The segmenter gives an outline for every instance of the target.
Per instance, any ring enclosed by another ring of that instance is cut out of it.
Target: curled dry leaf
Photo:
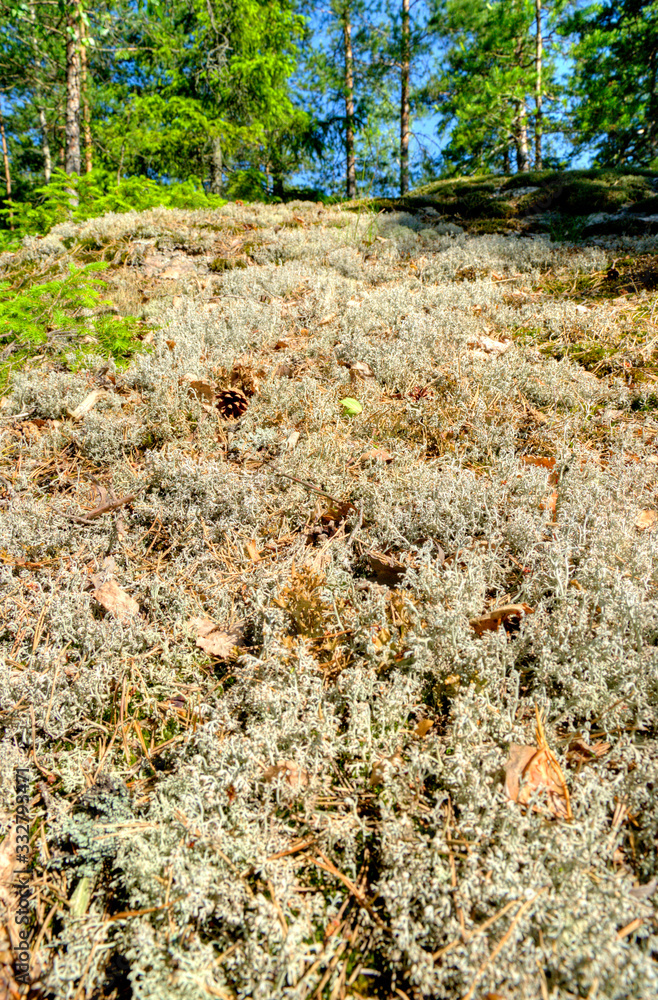
[[[260,556],[258,548],[256,541],[253,539],[246,543],[245,547],[251,561],[256,562],[260,561]]]
[[[349,516],[349,514],[356,510],[355,505],[350,501],[343,501],[330,507],[320,515],[320,521],[324,524],[339,523]]]
[[[287,783],[291,788],[297,789],[308,786],[309,780],[309,773],[304,769],[300,769],[294,761],[284,760],[277,764],[272,765],[264,770],[261,779],[265,782],[269,782],[277,779],[280,775],[284,777]]]
[[[530,466],[540,467],[549,470],[554,470],[556,463],[555,457],[550,457],[527,455],[523,455],[522,460],[523,464]]]
[[[642,510],[637,516],[634,523],[639,530],[646,530],[654,527],[658,521],[658,511],[652,510]]]
[[[433,721],[425,718],[419,721],[413,731],[415,735],[422,738],[429,732],[433,725]]]
[[[505,353],[512,345],[513,341],[498,341],[484,335],[468,341],[468,346],[472,348],[478,348],[488,354],[496,356]]]
[[[509,757],[505,765],[505,791],[508,798],[521,805],[527,805],[535,794],[540,791],[545,794],[545,807],[554,817],[572,819],[572,814],[568,789],[560,765],[547,743],[541,714],[537,708],[536,746],[511,743]],[[545,810],[537,803],[533,809],[540,812]]]
[[[319,326],[324,326],[329,324],[335,320],[338,314],[334,312],[321,319],[318,323]]]
[[[222,659],[228,659],[235,648],[243,645],[243,624],[238,622],[233,625],[228,631],[219,629],[217,625],[206,618],[193,618],[187,623],[196,631],[196,645],[210,655]]]
[[[369,377],[370,378],[374,378],[374,373],[370,365],[364,362],[356,361],[349,368],[350,373],[363,378]]]
[[[108,578],[102,584],[92,591],[92,595],[99,604],[120,620],[133,617],[139,612],[139,603],[119,586],[114,579]]]
[[[216,385],[207,379],[199,379],[191,375],[185,375],[181,381],[189,383],[187,391],[189,396],[211,403],[213,402],[216,391]]]
[[[396,457],[385,449],[379,448],[374,448],[366,452],[361,456],[360,461],[362,463],[369,461],[381,461],[390,464],[394,459]]]
[[[366,557],[370,570],[375,576],[378,582],[388,585],[396,585],[400,581],[407,571],[408,567],[395,558],[380,552],[372,551],[367,553]]]
[[[286,441],[286,449],[289,451],[295,450],[294,449],[299,440],[300,436],[300,432],[296,430],[289,435]]]
[[[534,609],[524,603],[504,605],[495,609],[484,615],[470,621],[470,625],[479,637],[486,631],[496,631],[502,624],[507,631],[514,631],[518,629],[522,620],[526,615],[534,613]]]
[[[590,746],[586,742],[581,736],[576,736],[570,741],[566,756],[569,764],[584,764],[600,758],[610,750],[611,744],[601,741],[596,742]]]
[[[99,400],[108,395],[107,391],[103,389],[96,389],[89,394],[75,409],[71,410],[67,408],[68,415],[74,420],[79,420],[90,412]]]
[[[248,397],[254,396],[258,392],[260,384],[260,379],[266,375],[265,370],[261,368],[257,368],[248,360],[234,363],[231,373],[231,385],[239,389]]]

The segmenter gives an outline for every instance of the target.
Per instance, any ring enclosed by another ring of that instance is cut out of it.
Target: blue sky
[[[420,168],[423,147],[437,160],[449,137],[438,133],[440,119],[438,111],[431,111],[412,120],[412,135],[410,145],[412,172]],[[440,43],[433,45],[433,51],[422,57],[419,63],[412,67],[412,82],[418,87],[440,60]],[[328,12],[327,8],[314,8],[310,20],[314,43],[323,48],[328,48],[329,38],[322,23]],[[568,78],[571,66],[569,59],[559,54],[556,61],[560,81],[564,83]],[[412,18],[422,21],[426,19],[428,10],[427,0],[417,0],[416,4],[412,4]],[[300,185],[318,182],[312,171],[298,174],[293,182]],[[342,187],[344,162],[340,165],[338,153],[333,166],[336,185]],[[556,155],[567,157],[569,151],[567,141],[554,137]],[[390,145],[393,150],[398,145],[399,124],[392,120],[390,128]],[[570,166],[583,167],[588,166],[592,158],[586,153],[571,161]],[[361,157],[361,164],[357,163],[357,174],[360,166],[367,172],[371,164],[362,162],[369,157]],[[392,99],[396,98],[397,83],[392,84]],[[385,15],[379,14],[379,20],[378,24],[385,20]],[[339,58],[342,54],[338,48],[337,54]],[[390,193],[395,193],[394,187]],[[532,100],[529,105],[532,109]]]

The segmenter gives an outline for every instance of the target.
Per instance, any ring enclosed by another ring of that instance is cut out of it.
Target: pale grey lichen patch
[[[213,996],[300,1000],[319,992],[338,997],[355,969],[354,994],[459,997],[493,992],[521,998],[650,997],[658,992],[655,897],[637,888],[658,876],[658,629],[655,531],[637,529],[638,512],[656,509],[655,418],[621,374],[598,376],[570,360],[548,358],[518,332],[535,325],[556,334],[577,322],[591,334],[597,323],[566,299],[536,298],[514,307],[504,295],[554,267],[594,273],[606,264],[605,248],[565,248],[541,238],[448,235],[411,215],[369,216],[297,202],[286,206],[228,206],[211,213],[156,210],[58,227],[54,238],[167,241],[210,248],[215,234],[247,234],[249,264],[191,285],[181,301],[157,300],[154,348],[134,358],[87,415],[75,421],[68,415],[102,382],[100,370],[19,373],[0,418],[5,447],[1,558],[3,605],[0,686],[5,761],[38,761],[43,831],[37,855],[46,882],[68,901],[83,877],[94,887],[84,914],[61,903],[44,955],[46,989],[71,1000],[82,990],[164,1000]],[[546,711],[548,740],[565,772],[575,818],[559,821],[506,800],[502,774],[511,743],[534,743],[534,705]],[[242,419],[226,421],[188,393],[189,375],[227,386],[236,361],[252,369],[259,384]],[[533,608],[516,631],[475,633],[468,621],[501,604],[522,602]],[[225,661],[210,658],[199,643],[198,618],[240,630],[242,645]],[[138,606],[134,614],[112,614],[95,595],[103,572]],[[86,524],[77,519],[104,501],[136,493],[133,501]],[[398,580],[374,572],[367,557],[373,550],[398,560]],[[574,739],[610,750],[577,763],[568,747]],[[477,344],[486,338],[514,341],[499,355]],[[356,396],[364,411],[350,420],[339,403]],[[348,372],[356,361],[371,366],[373,377]],[[421,718],[434,722],[424,737],[414,732]]]

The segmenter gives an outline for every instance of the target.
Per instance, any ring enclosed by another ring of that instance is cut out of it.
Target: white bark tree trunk
[[[542,156],[542,137],[543,125],[542,102],[542,66],[543,46],[541,22],[542,0],[535,0],[536,33],[535,56],[535,104],[536,108],[535,117],[535,157],[534,166],[535,170],[541,170],[543,161]]]
[[[80,174],[81,163],[80,144],[80,92],[81,72],[80,47],[80,0],[69,0],[68,7],[67,26],[66,63],[67,74],[66,83],[66,138],[65,169],[67,174]]]
[[[346,129],[345,138],[346,160],[346,194],[349,199],[356,197],[356,172],[354,126],[354,84],[352,34],[352,27],[349,9],[346,2],[343,11],[344,55],[345,59],[344,74],[345,109]]]

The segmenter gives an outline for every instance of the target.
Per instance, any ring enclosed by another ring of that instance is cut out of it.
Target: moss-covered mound
[[[546,170],[506,176],[483,176],[453,178],[438,180],[417,189],[404,198],[362,200],[352,204],[357,208],[437,212],[445,219],[472,233],[517,232],[547,233],[554,240],[576,240],[582,237],[606,235],[650,235],[658,232],[658,172],[646,170],[603,170],[591,169],[559,172]]]

